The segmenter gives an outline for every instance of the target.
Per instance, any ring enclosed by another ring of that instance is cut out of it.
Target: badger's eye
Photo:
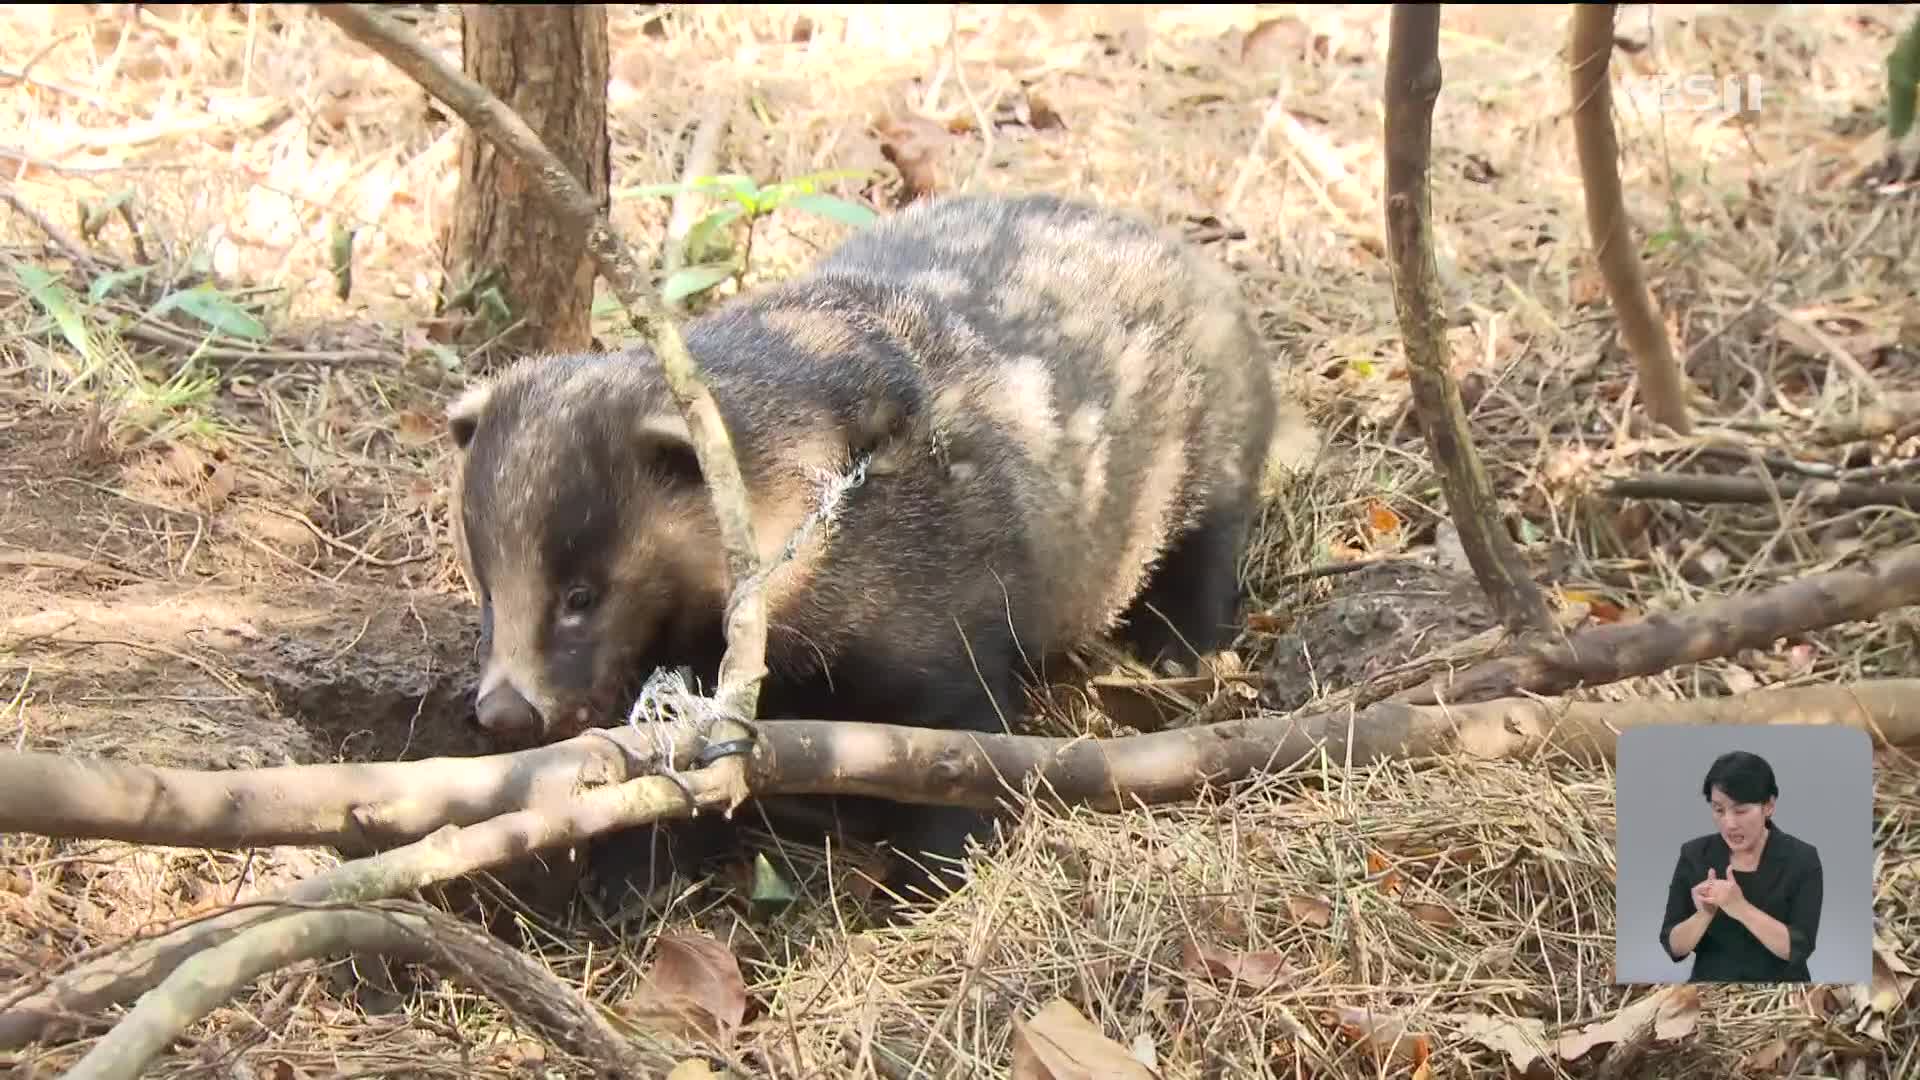
[[[568,614],[582,614],[592,607],[597,597],[593,589],[585,585],[576,585],[568,589],[563,598],[563,611]]]

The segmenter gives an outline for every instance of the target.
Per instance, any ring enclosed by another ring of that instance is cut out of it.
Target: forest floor
[[[206,769],[466,753],[477,619],[448,545],[443,407],[493,352],[455,349],[435,307],[441,239],[457,195],[460,128],[395,69],[301,5],[13,5],[0,12],[0,445],[0,739],[12,747]],[[903,927],[870,927],[842,856],[788,849],[799,900],[771,916],[741,901],[743,876],[684,890],[662,916],[574,903],[521,915],[530,949],[564,979],[619,1011],[659,962],[656,920],[723,942],[743,977],[698,987],[746,1017],[709,1055],[747,1076],[1005,1075],[1020,1024],[1058,996],[1161,1076],[1376,1076],[1593,1075],[1646,986],[1615,986],[1616,792],[1608,769],[1542,760],[1302,765],[1211,802],[1108,814],[1031,811],[958,896]],[[888,212],[905,169],[933,189],[1041,190],[1090,196],[1178,228],[1235,269],[1320,441],[1295,447],[1246,564],[1245,675],[1159,714],[1143,673],[1042,703],[1033,730],[1100,733],[1334,704],[1494,625],[1450,533],[1410,400],[1380,230],[1386,5],[1035,6],[959,10],[715,5],[612,9],[611,123],[615,190],[676,179],[689,124],[731,101],[719,168],[768,182],[831,169],[871,173],[829,189]],[[1911,510],[1616,499],[1605,483],[1630,471],[1760,475],[1747,450],[1912,482],[1920,438],[1821,445],[1813,436],[1859,411],[1867,385],[1920,391],[1920,199],[1874,174],[1885,145],[1885,59],[1907,7],[1625,5],[1614,64],[1622,172],[1654,295],[1686,362],[1701,438],[1628,439],[1633,379],[1591,258],[1568,114],[1564,6],[1445,8],[1432,203],[1454,365],[1492,481],[1567,627],[1673,610],[1839,566],[1920,536]],[[1670,996],[1645,1075],[1912,1076],[1920,1065],[1911,971],[1920,969],[1920,766],[1890,751],[1876,758],[1875,980],[1854,990],[1707,987]],[[341,962],[265,976],[161,1057],[151,1075],[531,1076],[573,1068],[479,996],[430,980],[397,992]],[[25,986],[76,955],[331,865],[332,852],[189,850],[0,836],[0,986]],[[1906,609],[1710,662],[1579,692],[1582,700],[1683,699],[1920,672],[1920,611]],[[1647,109],[1618,88],[1659,71],[1754,75],[1763,96],[1747,113]],[[748,284],[793,273],[849,226],[784,210],[757,226]],[[612,219],[638,250],[658,250],[666,201],[625,196]],[[394,5],[457,62],[459,25],[450,6]],[[21,1076],[55,1076],[86,1049],[83,1041],[6,1057]],[[353,228],[351,294],[341,300],[330,260],[338,231]],[[1093,1061],[1090,1035],[1056,1023],[1053,1054]],[[601,340],[628,336],[602,289]],[[1384,556],[1357,573],[1298,572]]]

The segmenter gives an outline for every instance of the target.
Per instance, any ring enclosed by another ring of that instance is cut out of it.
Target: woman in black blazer
[[[1811,982],[1806,960],[1815,947],[1823,897],[1823,872],[1817,848],[1779,828],[1772,819],[1779,792],[1771,766],[1758,755],[1738,750],[1718,757],[1705,776],[1701,790],[1716,820],[1717,831],[1682,843],[1671,882],[1659,940],[1675,962],[1695,956],[1690,982]]]

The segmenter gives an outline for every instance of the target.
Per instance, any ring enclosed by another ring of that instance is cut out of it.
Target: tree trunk
[[[1608,73],[1614,42],[1615,4],[1575,5],[1572,14],[1569,63],[1572,121],[1591,241],[1618,323],[1620,335],[1638,370],[1640,398],[1648,416],[1683,436],[1692,433],[1687,392],[1679,362],[1647,286],[1633,237],[1618,169],[1618,146],[1612,121],[1611,86]]]
[[[1401,326],[1415,408],[1451,515],[1476,578],[1503,623],[1516,635],[1552,631],[1552,618],[1543,593],[1527,572],[1523,557],[1506,530],[1487,472],[1473,443],[1460,391],[1449,365],[1432,236],[1430,186],[1432,114],[1444,80],[1438,54],[1439,4],[1394,4],[1391,10],[1384,91],[1385,203],[1386,238],[1397,317]]]
[[[464,134],[460,160],[460,189],[443,261],[443,307],[475,312],[469,340],[492,340],[516,320],[521,324],[498,341],[508,356],[590,348],[595,265],[587,251],[585,231],[567,226],[531,188],[538,181],[472,131]],[[610,184],[607,118],[608,36],[605,5],[520,5],[461,4],[465,72],[502,100],[541,138],[604,212]]]

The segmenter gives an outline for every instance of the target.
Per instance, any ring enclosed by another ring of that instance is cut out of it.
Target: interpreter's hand
[[[1694,886],[1690,892],[1697,912],[1715,914],[1720,908],[1712,888],[1719,883],[1714,869],[1710,867],[1707,878]]]
[[[1716,909],[1732,911],[1737,910],[1744,901],[1743,892],[1731,872],[1724,878],[1718,878],[1710,868],[1708,879],[1702,883],[1705,901]]]

